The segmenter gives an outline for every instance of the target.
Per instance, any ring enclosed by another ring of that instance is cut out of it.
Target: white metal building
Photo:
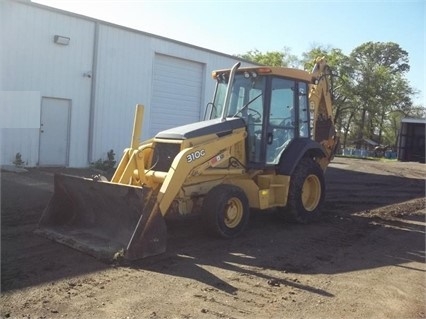
[[[236,57],[79,15],[26,1],[0,0],[0,147],[0,164],[11,164],[19,152],[27,166],[57,166],[84,167],[100,158],[106,159],[106,154],[111,148],[116,152],[118,161],[121,153],[130,143],[135,104],[140,103],[145,105],[145,110],[142,139],[147,139],[162,130],[202,119],[205,106],[212,98],[214,85],[211,75],[211,70],[230,67],[240,59]],[[242,65],[251,65],[246,60]]]

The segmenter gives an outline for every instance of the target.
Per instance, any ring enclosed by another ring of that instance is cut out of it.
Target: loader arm
[[[189,177],[191,171],[200,166],[209,162],[212,158],[216,156],[222,151],[244,140],[247,134],[245,129],[240,129],[231,134],[217,138],[193,147],[183,149],[174,159],[170,168],[157,196],[157,203],[162,215],[165,216],[169,208],[182,186]],[[205,155],[193,160],[188,160],[195,152],[199,152]],[[203,167],[203,170],[207,168],[211,165],[209,163],[207,167]]]

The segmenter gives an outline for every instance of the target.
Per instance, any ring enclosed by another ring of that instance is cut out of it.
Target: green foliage
[[[271,52],[262,53],[257,50],[253,50],[248,52],[247,53],[240,56],[241,58],[261,64],[265,65],[274,66],[282,66],[283,59],[284,55],[282,52],[275,51]]]
[[[289,48],[285,47],[282,51],[271,51],[264,53],[261,52],[256,49],[249,51],[246,53],[241,55],[237,55],[238,57],[257,63],[264,65],[270,66],[293,67],[297,67],[300,63],[296,56],[292,54]]]
[[[113,150],[112,149],[108,152],[107,153],[107,158],[108,159],[104,160],[101,158],[100,158],[96,161],[91,163],[90,167],[93,168],[101,170],[106,172],[112,170],[114,167],[116,163],[115,158],[115,154]]]
[[[354,130],[356,130],[357,140],[366,137],[375,140],[379,143],[383,143],[383,140],[387,140],[394,139],[390,145],[396,145],[396,138],[390,136],[384,137],[384,134],[390,134],[388,127],[390,123],[390,113],[399,111],[403,112],[409,110],[412,106],[411,98],[415,92],[410,86],[405,76],[410,68],[408,61],[408,53],[401,48],[398,44],[390,42],[385,43],[381,42],[368,42],[359,46],[352,51],[349,57],[351,67],[350,70],[350,76],[352,80],[352,90],[356,99],[362,103],[356,119]]]
[[[326,57],[328,63],[331,68],[337,64],[333,62],[334,58],[334,52],[332,51],[341,51],[337,49],[333,49],[330,47],[325,47],[321,45],[312,45],[309,51],[302,53],[302,57],[301,62],[302,63],[305,70],[311,71],[315,65],[315,61],[317,57]]]
[[[23,166],[25,162],[22,160],[22,156],[21,153],[17,152],[15,156],[15,161],[14,159],[13,164],[17,167],[21,167]]]

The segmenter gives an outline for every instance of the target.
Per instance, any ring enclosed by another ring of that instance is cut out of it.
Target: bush
[[[115,158],[115,154],[112,148],[108,153],[107,151],[107,158],[108,159],[104,160],[101,158],[96,161],[91,163],[90,167],[104,171],[108,171],[114,168],[114,167],[116,163]]]
[[[23,166],[25,162],[22,160],[22,156],[21,153],[17,152],[15,156],[15,161],[14,159],[13,164],[17,167],[21,167]]]

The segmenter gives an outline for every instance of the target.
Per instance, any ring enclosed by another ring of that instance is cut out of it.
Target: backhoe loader
[[[100,178],[84,178],[59,174],[54,175],[54,193],[39,222],[38,233],[102,259],[112,259],[119,256],[129,260],[134,260],[162,253],[166,251],[167,235],[165,219],[172,211],[181,215],[198,214],[212,234],[226,238],[238,236],[247,225],[251,208],[263,211],[273,209],[302,223],[311,222],[319,217],[325,194],[324,173],[336,150],[338,139],[335,132],[332,113],[332,89],[331,72],[324,58],[319,58],[312,72],[288,68],[259,66],[242,68],[238,62],[230,69],[213,71],[212,76],[216,83],[213,99],[206,107],[203,121],[162,131],[150,140],[139,142],[143,117],[143,106],[137,104],[130,147],[126,149],[110,181]]]

